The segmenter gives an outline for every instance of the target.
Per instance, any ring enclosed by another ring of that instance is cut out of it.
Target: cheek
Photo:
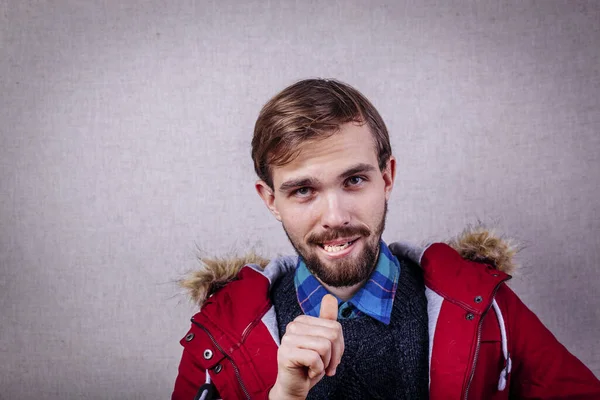
[[[290,235],[297,239],[302,238],[308,234],[313,225],[314,214],[309,207],[303,206],[296,204],[288,204],[279,209],[281,221]]]
[[[379,221],[384,211],[386,199],[385,195],[383,191],[370,191],[355,199],[354,205],[353,209],[359,219],[368,224],[371,225],[379,223]]]

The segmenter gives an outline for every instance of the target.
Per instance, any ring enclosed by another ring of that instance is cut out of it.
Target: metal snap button
[[[206,349],[205,351],[204,349],[203,355],[204,359],[209,360],[213,357],[213,353],[210,349]]]
[[[214,369],[215,373],[217,374],[221,372],[222,370],[222,366],[221,364],[217,364]]]
[[[470,313],[467,313],[465,317],[468,321],[469,319],[469,321],[474,319],[474,314]]]
[[[482,296],[476,296],[474,300],[476,304],[477,303],[481,303],[483,300]]]
[[[189,342],[195,337],[194,333],[190,333],[186,335],[185,338],[186,341]]]

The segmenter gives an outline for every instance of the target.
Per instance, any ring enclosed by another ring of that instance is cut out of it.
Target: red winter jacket
[[[430,399],[600,399],[600,382],[587,367],[566,350],[505,283],[511,276],[490,265],[463,259],[457,251],[445,244],[438,243],[430,246],[423,252],[398,244],[392,244],[389,249],[400,258],[409,257],[420,263],[425,280],[429,319]],[[204,383],[212,381],[222,399],[266,399],[276,379],[279,338],[274,309],[269,298],[270,282],[296,266],[296,257],[283,257],[272,261],[264,270],[256,265],[247,265],[239,270],[238,276],[203,302],[201,311],[192,318],[191,328],[181,342],[184,349],[171,400],[193,400]],[[209,282],[197,277],[200,287],[199,302]],[[471,254],[470,258],[491,261],[487,255]]]

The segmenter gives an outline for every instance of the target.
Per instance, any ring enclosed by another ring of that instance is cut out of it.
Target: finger
[[[326,369],[326,372],[329,377],[335,375],[337,367],[340,363],[345,349],[342,327],[338,323],[338,329],[336,329],[335,335],[332,341],[332,348],[331,359],[329,364]]]
[[[285,335],[290,334],[321,337],[325,338],[332,342],[339,339],[340,328],[340,324],[336,322],[328,326],[309,324],[304,323],[299,321],[293,321],[286,326]]]
[[[285,368],[294,370],[300,367],[305,367],[309,369],[307,374],[308,378],[313,379],[324,374],[325,370],[322,359],[318,352],[311,350],[302,348],[294,347],[285,352],[282,360],[280,360],[280,364]]]
[[[286,333],[282,340],[282,344],[285,345],[284,349],[291,348],[300,348],[315,351],[319,354],[323,362],[324,368],[327,368],[330,363],[331,357],[333,350],[333,346],[331,341],[324,337],[319,336],[301,335]]]
[[[322,326],[328,328],[335,329],[338,325],[337,320],[332,320],[315,317],[310,316],[302,314],[295,318],[293,322],[295,323],[297,322],[309,325],[318,326]]]
[[[286,336],[290,336],[290,339],[296,335],[299,336],[313,336],[327,339],[330,343],[331,353],[328,364],[326,363],[327,374],[330,376],[334,375],[337,367],[341,361],[345,348],[342,328],[340,322],[334,321],[320,320],[325,322],[328,322],[327,326],[312,324],[313,320],[319,320],[319,319],[313,317],[309,317],[313,319],[307,324],[297,319],[287,325],[285,334],[282,340],[286,338]]]
[[[335,374],[335,370],[341,361],[345,348],[343,334],[340,322],[324,320],[312,317],[308,317],[313,319],[308,324],[301,322],[297,319],[287,325],[284,338],[289,335],[310,336],[325,338],[330,342],[331,352],[329,360],[330,361],[325,363],[327,372],[330,376]],[[326,326],[312,324],[313,320],[318,320],[329,323]]]
[[[338,323],[339,328],[336,331],[336,336],[332,341],[332,362],[326,366],[326,371],[327,375],[331,376],[335,375],[337,366],[341,360],[344,349],[343,336],[341,331],[341,327]],[[326,294],[321,301],[320,313],[319,317],[326,320],[337,321],[338,307],[338,302],[336,298],[330,294]]]
[[[334,296],[330,294],[326,294],[321,300],[321,304],[319,318],[322,318],[328,320],[336,321],[338,312],[338,301]]]

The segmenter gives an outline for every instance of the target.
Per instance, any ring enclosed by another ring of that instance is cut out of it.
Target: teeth
[[[332,246],[326,245],[323,246],[326,252],[333,253],[338,252],[348,247],[350,244],[348,241],[347,243],[340,245],[336,245]]]

